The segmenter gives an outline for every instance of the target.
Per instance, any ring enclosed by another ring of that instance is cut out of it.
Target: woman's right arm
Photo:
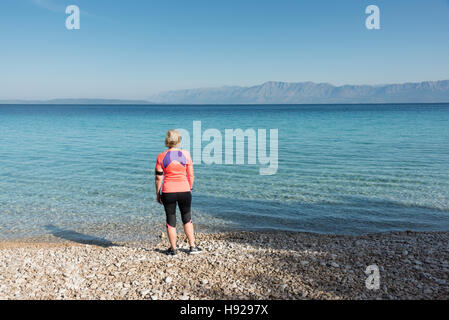
[[[192,190],[194,182],[194,175],[193,162],[190,156],[190,154],[188,154],[188,156],[186,164],[186,172],[188,180],[190,187],[191,191]]]

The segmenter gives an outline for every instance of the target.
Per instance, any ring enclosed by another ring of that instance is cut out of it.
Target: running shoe
[[[201,252],[202,251],[199,247],[195,246],[196,247],[190,247],[189,254],[197,254]]]
[[[166,253],[167,255],[171,255],[173,256],[177,254],[177,250],[176,250],[171,247],[168,249],[167,249]]]

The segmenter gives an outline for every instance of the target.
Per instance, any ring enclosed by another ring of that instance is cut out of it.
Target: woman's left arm
[[[161,197],[160,199],[161,194],[161,190],[163,179],[163,172],[161,176],[160,172],[156,171],[155,174],[155,181],[156,197],[157,201],[161,204],[162,204]]]
[[[161,156],[158,156],[157,161],[156,159],[155,174],[155,179],[156,199],[158,203],[162,204],[161,197],[161,189],[163,181],[163,177],[164,173],[162,165]]]

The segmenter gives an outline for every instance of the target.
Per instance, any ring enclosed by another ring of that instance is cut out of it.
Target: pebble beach
[[[449,299],[449,232],[411,232],[407,231],[354,236],[330,235],[289,232],[235,232],[208,234],[200,233],[196,235],[198,244],[203,250],[199,255],[187,254],[188,245],[184,234],[178,235],[179,250],[176,256],[165,256],[168,243],[165,234],[161,234],[159,243],[150,245],[145,243],[102,243],[89,244],[64,241],[47,242],[23,241],[0,242],[0,299],[150,299],[154,300],[253,299],[363,299]],[[366,282],[368,276],[365,272],[369,265],[375,265],[379,271],[379,285],[377,289],[367,289]]]

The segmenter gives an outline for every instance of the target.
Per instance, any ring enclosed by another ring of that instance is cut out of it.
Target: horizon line
[[[329,82],[299,81],[301,82],[279,81],[271,80],[265,81],[259,84],[250,85],[246,86],[236,85],[223,85],[219,86],[203,87],[179,89],[171,89],[157,92],[149,96],[152,97],[165,93],[185,91],[198,90],[206,90],[210,89],[231,87],[246,88],[251,88],[264,85],[268,83],[302,84],[309,83],[318,85],[323,84],[332,86],[336,88],[347,86],[356,86],[360,87],[364,86],[375,87],[398,85],[414,84],[425,83],[440,82],[449,81],[449,77],[446,79],[434,80],[410,81],[398,83],[370,84],[348,84],[336,85]],[[14,103],[21,101],[25,103],[37,103],[42,104],[45,102],[50,102],[56,100],[100,100],[123,101],[140,101],[143,103],[155,104],[150,100],[146,99],[128,98],[59,98],[37,99],[29,98],[31,99],[15,98],[9,99],[0,99],[0,104],[4,104],[1,102],[10,101],[14,101]]]
[[[35,105],[46,106],[112,106],[275,106],[279,105],[284,106],[307,105],[428,105],[445,104],[449,104],[449,101],[445,102],[390,102],[368,103],[354,103],[350,102],[346,103],[148,103],[134,104],[118,103],[114,104],[102,103],[2,103],[0,99],[0,106],[16,105],[23,106],[31,106]]]

